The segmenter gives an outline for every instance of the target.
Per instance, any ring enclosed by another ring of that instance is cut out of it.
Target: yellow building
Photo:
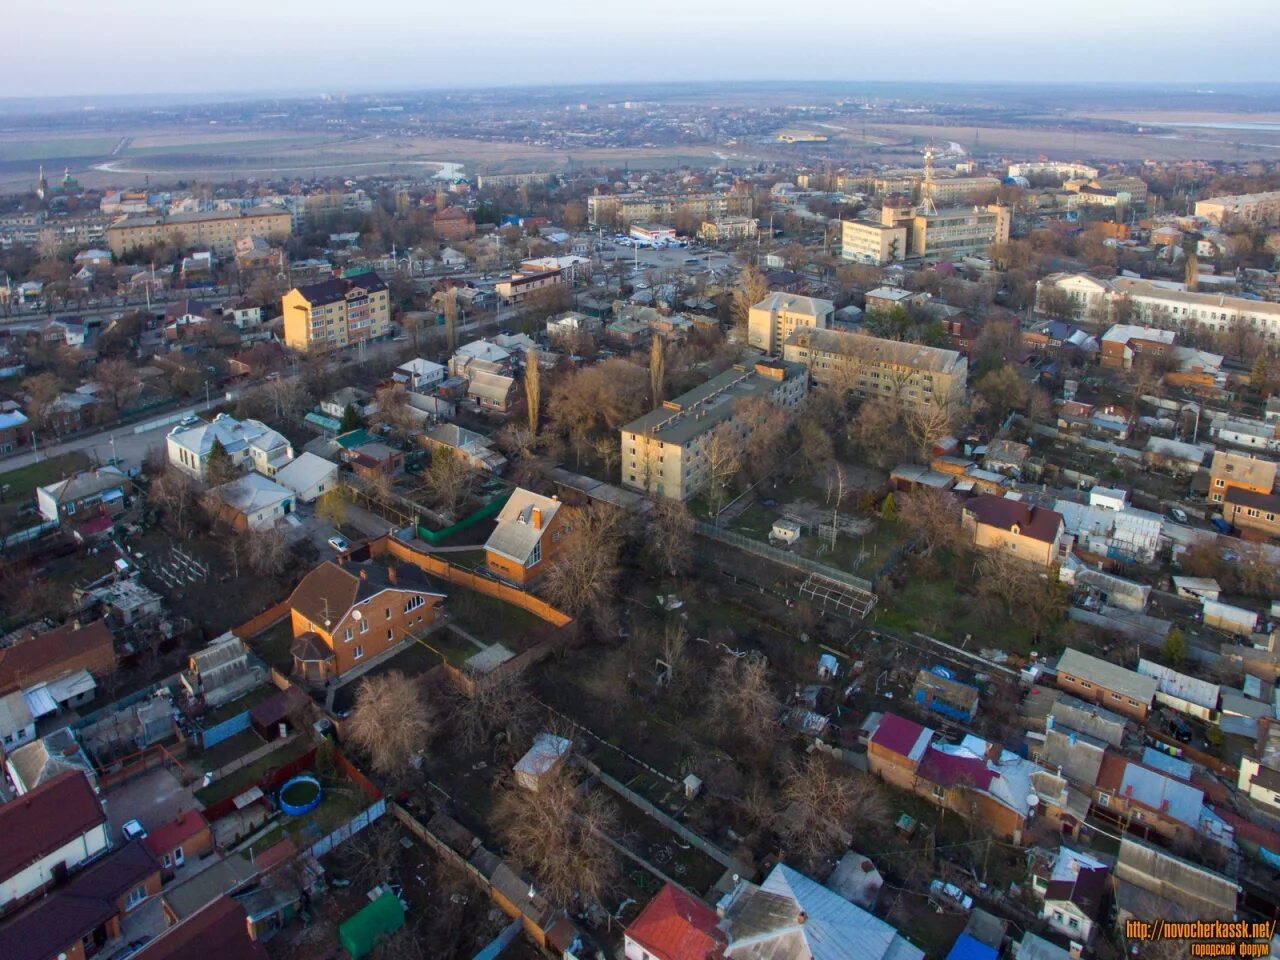
[[[292,349],[307,352],[324,352],[387,336],[390,332],[390,304],[387,286],[374,272],[348,278],[334,277],[319,283],[292,289],[282,298],[285,344]]]
[[[903,407],[916,408],[925,404],[958,411],[966,399],[968,360],[956,351],[885,339],[854,332],[802,328],[794,331],[785,342],[783,356],[786,361],[805,365],[816,383],[847,391],[863,399],[891,399]]]
[[[893,263],[906,257],[908,244],[908,232],[906,227],[858,219],[842,221],[842,238],[841,255],[843,259],[878,266]]]
[[[621,224],[647,221],[670,222],[678,211],[684,211],[701,221],[752,215],[752,196],[750,192],[730,191],[725,193],[711,192],[680,194],[648,194],[644,193],[593,195],[587,198],[588,219],[593,226],[615,218]]]
[[[750,346],[774,356],[780,355],[787,338],[799,327],[826,328],[830,326],[834,311],[833,301],[781,292],[772,292],[764,299],[750,308],[748,320],[748,342]]]
[[[752,217],[725,217],[702,223],[698,232],[699,238],[707,242],[716,242],[754,239],[758,234],[758,222]]]
[[[157,216],[125,216],[112,223],[106,230],[107,243],[114,256],[119,257],[133,250],[160,243],[211,251],[222,258],[234,255],[236,239],[258,235],[270,241],[283,242],[291,234],[292,216],[286,209],[271,207],[259,207],[244,211],[208,211]]]
[[[1261,193],[1215,197],[1197,201],[1195,208],[1195,216],[1221,223],[1232,220],[1242,220],[1254,224],[1265,226],[1280,223],[1280,190]]]

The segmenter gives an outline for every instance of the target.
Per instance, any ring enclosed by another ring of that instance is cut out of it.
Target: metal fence
[[[387,812],[386,799],[379,799],[333,832],[313,844],[309,851],[311,856],[319,858],[382,817]]]
[[[871,581],[847,572],[771,546],[730,531],[723,530],[698,520],[694,525],[698,534],[738,548],[767,560],[804,572],[814,573],[852,588],[873,593],[873,585]]]

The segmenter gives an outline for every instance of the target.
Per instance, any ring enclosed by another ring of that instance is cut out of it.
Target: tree
[[[889,806],[880,784],[867,774],[855,775],[822,754],[813,753],[801,764],[793,766],[783,782],[782,805],[774,821],[774,829],[782,840],[788,853],[793,853],[812,864],[834,858],[849,846],[855,826],[860,837],[887,827],[890,821]]]
[[[711,431],[706,444],[707,486],[706,491],[711,514],[718,514],[723,507],[727,494],[727,486],[742,469],[743,447],[740,433],[730,422],[726,421],[719,424]]]
[[[493,817],[509,854],[533,874],[535,893],[562,907],[597,904],[616,880],[616,855],[606,838],[617,829],[617,815],[600,789],[580,794],[566,768],[542,779],[536,792],[511,785],[498,798]]]
[[[801,416],[798,429],[800,445],[801,466],[805,473],[812,475],[826,470],[835,458],[834,444],[827,429],[815,420],[807,416]]]
[[[538,431],[541,409],[541,374],[537,348],[530,346],[526,354],[524,377],[524,388],[526,404],[526,413],[530,433],[535,437]]]
[[[1252,366],[1250,376],[1250,384],[1253,389],[1259,392],[1265,391],[1270,384],[1270,375],[1268,355],[1264,352],[1258,352]]]
[[[136,371],[130,363],[122,358],[111,358],[102,361],[95,366],[94,373],[95,381],[110,400],[114,411],[118,414],[124,403],[138,388],[140,381]]]
[[[534,704],[523,673],[496,669],[472,676],[469,692],[454,686],[448,713],[453,731],[463,749],[469,752],[490,744],[498,734],[505,734],[508,742],[522,741],[530,735],[535,721]]]
[[[934,444],[950,434],[955,424],[955,413],[948,404],[926,403],[917,403],[909,408],[903,418],[907,433],[915,448],[918,460],[923,463],[930,463]]]
[[[373,418],[377,424],[388,427],[394,434],[402,438],[414,431],[419,421],[408,401],[408,391],[403,383],[391,383],[379,389],[375,395],[377,410]]]
[[[740,344],[746,344],[748,339],[749,316],[751,307],[763,300],[768,294],[768,284],[762,273],[756,267],[748,265],[742,269],[732,293],[731,314],[734,329]]]
[[[880,397],[861,404],[848,426],[849,438],[870,462],[888,470],[900,463],[910,453],[911,445],[902,421],[902,408],[888,397]]]
[[[345,434],[353,431],[359,428],[362,424],[360,415],[353,403],[348,403],[344,408],[339,428],[339,434]]]
[[[218,486],[228,482],[237,476],[238,471],[230,455],[219,438],[215,436],[212,443],[205,465],[204,478],[211,487]]]
[[[1186,654],[1186,644],[1182,633],[1178,627],[1174,625],[1166,636],[1163,646],[1163,654],[1166,661],[1175,668],[1182,664]]]
[[[148,499],[162,509],[178,534],[185,536],[187,532],[192,510],[197,502],[196,488],[193,479],[187,474],[173,467],[169,467],[151,483],[148,493]]]
[[[310,403],[307,387],[298,377],[287,377],[283,376],[268,382],[266,390],[278,419],[294,420]]]
[[[687,571],[692,558],[694,534],[693,518],[685,504],[676,500],[660,499],[647,516],[645,547],[658,570],[670,577],[678,577]]]
[[[255,573],[265,576],[275,576],[281,574],[288,564],[289,554],[282,531],[277,526],[247,530],[241,535],[246,541],[245,551],[249,565]]]
[[[381,774],[394,777],[402,773],[413,756],[425,748],[433,732],[433,718],[418,678],[410,677],[399,671],[391,671],[385,674],[364,677],[358,687],[351,715],[344,726],[344,733],[355,745],[366,753],[374,770]]]
[[[34,426],[38,428],[46,428],[49,415],[61,389],[61,382],[55,373],[46,372],[25,379],[22,385],[29,399],[28,407]]]
[[[655,335],[652,339],[650,347],[649,372],[651,403],[655,408],[663,402],[665,383],[665,343],[661,337]]]
[[[549,569],[543,584],[543,591],[554,606],[575,617],[587,613],[600,617],[613,599],[615,583],[620,572],[618,562],[623,539],[624,511],[614,505],[597,501],[579,509],[572,521],[574,529]]]
[[[904,495],[902,507],[897,513],[911,534],[914,550],[918,555],[927,557],[940,550],[953,550],[959,546],[963,539],[960,507],[955,498],[948,492],[928,487],[921,487]]]
[[[996,422],[1002,422],[1010,412],[1022,409],[1026,406],[1028,398],[1028,387],[1011,366],[1006,364],[987,373],[976,383],[975,388],[989,404]]]
[[[776,466],[784,451],[784,442],[788,423],[786,414],[779,406],[763,396],[756,396],[740,401],[735,408],[735,419],[748,433],[743,449],[745,462],[752,479],[758,481],[767,476]]]
[[[316,516],[338,527],[345,523],[348,517],[347,498],[343,488],[339,486],[327,491],[318,498],[315,510]]]
[[[729,652],[714,671],[707,697],[707,724],[723,738],[739,741],[762,754],[767,754],[778,733],[778,721],[781,705],[771,686],[767,663],[759,655],[741,656]]]
[[[444,296],[443,309],[447,351],[451,356],[457,348],[458,320],[458,296],[456,287],[450,287]]]
[[[429,468],[421,473],[420,485],[431,506],[453,517],[474,492],[478,477],[477,471],[465,460],[444,449],[438,449],[433,452]]]
[[[881,505],[881,518],[887,523],[891,523],[897,521],[899,514],[893,492],[887,494]]]

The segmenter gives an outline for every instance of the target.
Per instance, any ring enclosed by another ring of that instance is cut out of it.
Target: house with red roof
[[[884,715],[869,740],[867,755],[869,771],[893,785],[905,790],[914,790],[918,768],[934,735],[933,730],[902,717],[890,713]]]
[[[250,936],[247,915],[244,906],[229,896],[223,895],[163,932],[136,954],[134,960],[185,960],[197,956],[215,957],[219,960],[267,960],[268,955],[264,947]]]
[[[963,505],[962,522],[977,549],[998,550],[1042,567],[1054,566],[1063,554],[1064,547],[1069,545],[1062,515],[1047,508],[1029,505],[1023,500],[987,494],[971,498]]]
[[[628,927],[625,934],[625,955],[628,960],[720,960],[727,941],[724,933],[719,927],[720,919],[714,909],[672,884],[666,884]]]
[[[187,863],[206,856],[213,851],[213,837],[209,822],[198,809],[181,811],[174,819],[154,830],[148,835],[144,842],[149,851],[159,860],[165,871],[164,878],[166,882],[176,876]]]

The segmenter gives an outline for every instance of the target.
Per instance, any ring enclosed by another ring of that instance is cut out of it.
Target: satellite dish
[[[355,610],[352,614],[353,620],[359,621],[362,617],[362,612],[359,610]]]

